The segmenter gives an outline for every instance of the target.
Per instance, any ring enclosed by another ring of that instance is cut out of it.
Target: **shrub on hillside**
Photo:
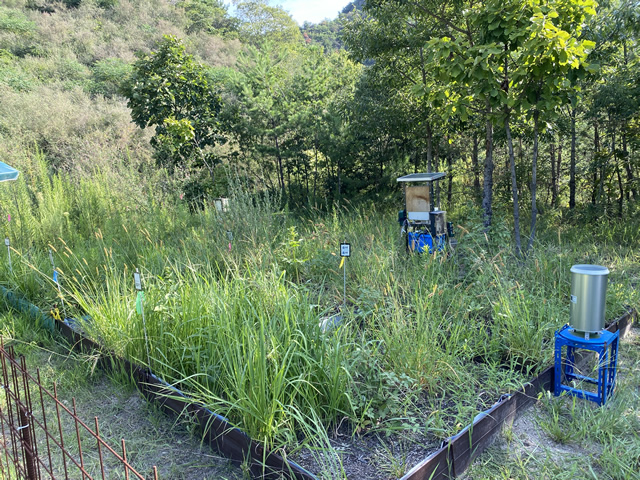
[[[21,11],[0,7],[0,32],[9,32],[11,33],[25,35],[34,33],[36,29],[35,23],[28,19],[28,17]]]
[[[125,161],[131,169],[139,170],[150,160],[149,133],[136,128],[130,120],[130,114],[123,101],[110,100],[99,97],[93,99],[79,88],[66,91],[50,86],[37,86],[32,91],[19,93],[6,90],[0,105],[0,156],[17,149],[32,149],[37,146],[46,156],[53,169],[71,172],[75,175],[91,175],[96,168],[111,171],[117,170]]]
[[[132,69],[131,65],[118,58],[108,58],[96,62],[92,69],[92,78],[93,82],[90,91],[95,94],[100,94],[109,97],[116,95],[127,80],[130,74]]]

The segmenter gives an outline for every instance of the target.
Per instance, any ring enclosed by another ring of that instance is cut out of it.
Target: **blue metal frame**
[[[612,333],[602,329],[599,337],[587,340],[575,334],[573,329],[568,324],[555,333],[555,344],[554,393],[557,397],[563,392],[581,398],[590,400],[602,406],[613,393],[615,386],[619,337],[619,332]],[[575,373],[575,349],[587,350],[596,352],[598,356],[598,379]],[[563,374],[565,381],[580,380],[597,386],[597,393],[591,392],[562,384]],[[566,358],[563,363],[562,350],[566,346]]]

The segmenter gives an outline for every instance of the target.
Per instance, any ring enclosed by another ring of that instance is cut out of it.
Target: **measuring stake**
[[[53,271],[53,281],[56,283],[63,310],[64,319],[67,319],[66,313],[66,309],[64,299],[61,291],[61,287],[59,279],[59,273],[56,268],[55,265],[51,249],[49,249],[49,257],[50,261]]]
[[[134,273],[134,282],[135,288],[137,292],[136,303],[136,308],[139,314],[141,315],[143,323],[143,328],[145,340],[145,346],[146,350],[149,369],[151,368],[150,362],[150,358],[147,333],[146,324],[144,313],[144,293],[142,289],[141,282],[141,276],[137,267]]]
[[[342,257],[341,264],[343,267],[343,310],[347,309],[346,308],[346,258],[350,256],[350,243],[340,243],[340,256]]]
[[[7,248],[8,254],[8,258],[10,270],[11,273],[13,273],[12,266],[10,248],[10,241],[8,237],[6,237],[5,240],[5,244]]]

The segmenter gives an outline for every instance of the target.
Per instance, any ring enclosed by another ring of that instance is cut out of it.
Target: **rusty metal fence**
[[[148,478],[139,473],[128,463],[125,439],[121,440],[121,450],[120,454],[100,437],[98,417],[94,417],[94,428],[90,427],[77,416],[75,398],[70,409],[59,399],[55,382],[52,393],[42,385],[39,369],[34,377],[27,370],[24,356],[16,357],[13,347],[5,347],[0,337],[0,365],[2,386],[0,384],[0,478],[7,480],[32,480],[53,479],[76,480],[113,479],[136,480],[159,480],[155,465]]]

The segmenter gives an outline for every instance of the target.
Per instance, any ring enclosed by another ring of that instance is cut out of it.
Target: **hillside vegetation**
[[[402,455],[385,447],[385,437],[408,452],[417,445],[433,445],[455,433],[507,391],[517,389],[552,361],[553,331],[568,321],[569,268],[576,263],[604,264],[611,270],[606,315],[612,319],[638,303],[640,220],[638,216],[639,118],[638,12],[630,2],[614,1],[597,6],[590,0],[453,2],[434,11],[432,1],[371,0],[346,9],[333,24],[299,28],[287,13],[260,0],[237,1],[233,17],[219,0],[70,0],[63,2],[8,0],[0,6],[0,158],[22,171],[18,181],[0,187],[1,225],[11,241],[12,262],[0,262],[1,281],[47,310],[56,306],[82,323],[83,331],[116,352],[149,367],[268,446],[294,456],[309,446],[326,478],[348,477],[344,452],[331,443],[334,434],[382,438],[370,478],[399,475],[412,465],[397,464]],[[407,255],[396,219],[402,196],[395,177],[415,171],[445,171],[439,205],[455,224],[459,245],[455,254]],[[342,266],[336,250],[343,240],[352,243],[353,255]],[[136,268],[143,274],[144,297],[136,297],[131,277]],[[61,282],[61,295],[52,281],[49,249]],[[229,197],[228,211],[217,211],[213,198]]]

